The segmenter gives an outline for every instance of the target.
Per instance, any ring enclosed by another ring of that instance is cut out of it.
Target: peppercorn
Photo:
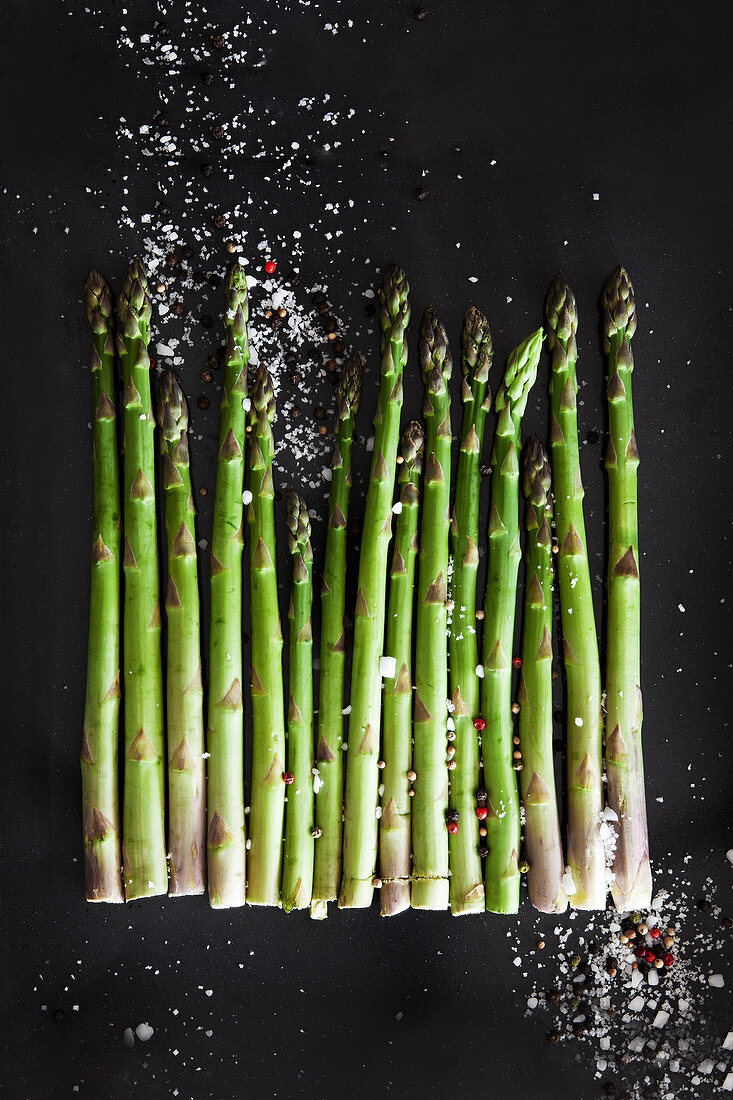
[[[220,213],[213,216],[212,221],[215,228],[220,229],[224,228],[226,225],[226,216]]]
[[[476,800],[479,806],[483,806],[487,805],[488,801],[488,793],[484,788],[479,788],[476,793]]]
[[[417,775],[415,771],[411,769],[407,773],[407,777],[408,781],[413,782],[417,779]]]
[[[283,774],[283,780],[286,785],[290,785],[294,783],[295,777],[293,773],[287,772]]]
[[[209,398],[205,395],[200,395],[197,401],[198,406],[203,410],[209,408],[210,404]]]
[[[476,817],[480,820],[485,820],[488,815],[488,811],[487,807],[483,806],[477,806],[475,811]]]
[[[384,769],[386,766],[386,762],[383,760],[379,760],[377,765],[380,770]]]
[[[649,933],[652,938],[656,940],[660,939],[661,933],[658,928],[650,928]]]
[[[328,333],[334,333],[338,327],[335,319],[329,316],[323,321],[325,331]]]
[[[183,303],[179,300],[178,300],[172,304],[171,308],[171,312],[176,316],[182,316],[184,312],[184,307]]]
[[[518,865],[518,869],[521,874],[525,874],[529,871],[530,867],[529,863],[525,860],[521,860]]]
[[[333,346],[333,351],[335,355],[340,357],[343,356],[346,350],[346,346],[343,340],[336,340]]]
[[[325,420],[327,417],[327,412],[324,407],[319,405],[315,408],[314,415],[317,420]]]
[[[211,40],[213,48],[220,50],[226,48],[226,36],[221,33],[217,33],[212,36]]]
[[[203,327],[207,328],[211,328],[214,323],[213,317],[207,314],[201,315],[200,321]]]
[[[512,668],[518,669],[522,667],[522,657],[515,656],[512,660]]]
[[[572,955],[569,960],[569,963],[572,969],[576,969],[580,964],[580,960],[581,962],[580,956],[576,955]]]
[[[218,123],[211,127],[210,133],[212,138],[216,140],[219,140],[223,139],[225,133],[224,128],[222,125]]]
[[[702,911],[706,911],[710,909],[711,903],[705,898],[700,898],[696,903],[698,910]]]
[[[478,850],[478,855],[482,858],[486,858],[489,853],[489,848],[485,845],[479,845]]]
[[[480,827],[479,825],[479,836],[483,838],[487,836],[487,829],[485,825],[481,825]]]
[[[202,498],[203,497],[207,496],[208,491],[206,487],[200,487],[199,490],[199,494]]]
[[[448,822],[446,827],[448,832],[451,834],[456,834],[459,830],[459,826],[458,822],[452,821]]]
[[[520,711],[520,707],[519,703],[515,702],[511,704],[511,710],[512,714],[518,714]]]
[[[291,418],[296,419],[300,418],[302,411],[298,405],[294,405],[290,411]]]
[[[208,367],[212,370],[218,369],[220,364],[216,355],[213,354],[208,357],[207,362]]]
[[[316,839],[320,838],[322,835],[322,828],[316,825],[312,827],[310,831],[313,838]]]
[[[486,722],[481,716],[474,718],[473,722],[474,728],[478,731],[483,731],[486,727]]]
[[[286,365],[291,366],[297,362],[297,355],[291,349],[285,353],[284,357],[284,361]]]
[[[168,267],[172,268],[176,266],[178,262],[178,256],[175,252],[167,253],[166,259],[166,263]]]
[[[210,383],[212,380],[212,376],[210,371],[206,370],[202,372],[202,381],[205,383]]]
[[[201,77],[202,82],[205,86],[209,87],[213,84],[215,79],[213,73],[209,72],[204,72]]]
[[[560,1040],[560,1036],[559,1032],[555,1030],[547,1031],[546,1037],[548,1042],[552,1045],[557,1044]]]
[[[665,967],[671,967],[674,962],[674,957],[670,952],[665,953],[662,960]]]
[[[480,467],[480,475],[483,477],[489,476],[492,472],[492,467],[487,464],[482,464]]]

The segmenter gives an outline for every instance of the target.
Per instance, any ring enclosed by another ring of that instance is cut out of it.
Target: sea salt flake
[[[394,678],[396,671],[396,658],[389,656],[382,656],[380,659],[380,676],[387,678]]]
[[[709,976],[708,979],[708,985],[715,988],[723,988],[725,984],[725,980],[722,974],[717,973]]]
[[[725,1050],[733,1050],[733,1031],[729,1031],[726,1036],[721,1047]]]
[[[657,1028],[661,1028],[665,1026],[670,1017],[668,1012],[660,1009],[655,1016],[652,1025]]]
[[[644,998],[641,996],[637,996],[629,1003],[628,1007],[629,1011],[636,1013],[640,1012],[644,1008],[646,1003]]]
[[[706,1075],[711,1073],[714,1068],[715,1064],[713,1059],[708,1057],[703,1060],[697,1067],[698,1072]]]
[[[139,1040],[145,1042],[149,1040],[154,1033],[154,1029],[150,1025],[144,1022],[137,1025],[135,1032],[136,1035]]]

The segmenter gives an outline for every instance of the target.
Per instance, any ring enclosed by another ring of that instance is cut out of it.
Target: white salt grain
[[[653,1020],[653,1026],[657,1028],[661,1028],[665,1026],[669,1019],[669,1013],[663,1010],[659,1010]]]
[[[724,987],[725,983],[724,978],[722,974],[716,973],[708,977],[708,985],[715,988],[720,988]]]
[[[136,1035],[139,1040],[145,1042],[149,1040],[154,1033],[154,1029],[145,1022],[137,1025],[135,1032]]]
[[[380,668],[380,676],[387,678],[394,678],[396,671],[396,658],[389,656],[382,656],[380,659],[379,670]]]

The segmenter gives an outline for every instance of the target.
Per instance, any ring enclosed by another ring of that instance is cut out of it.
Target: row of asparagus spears
[[[382,363],[359,557],[349,704],[346,700],[346,556],[354,424],[361,397],[362,363],[357,354],[345,365],[339,385],[321,593],[320,673],[315,707],[311,525],[307,504],[292,488],[287,491],[287,534],[291,563],[286,692],[278,590],[273,471],[275,398],[265,365],[248,384],[248,295],[243,267],[233,264],[226,279],[226,342],[210,570],[208,711],[203,688],[195,516],[189,464],[187,403],[174,375],[163,373],[154,405],[148,351],[151,311],[145,272],[136,260],[126,274],[115,312],[109,287],[95,271],[87,278],[87,310],[93,333],[95,499],[87,689],[82,754],[86,897],[93,902],[208,892],[211,906],[276,905],[325,917],[330,900],[354,909],[370,906],[376,888],[386,917],[410,908],[515,913],[525,870],[532,904],[543,912],[604,908],[609,887],[618,910],[644,909],[652,899],[641,740],[636,448],[631,391],[635,311],[632,287],[622,267],[611,274],[601,298],[608,367],[608,618],[604,697],[587,551],[577,428],[577,303],[562,274],[550,286],[545,308],[550,369],[550,457],[536,435],[522,443],[522,418],[541,358],[544,330],[536,330],[511,353],[494,401],[489,383],[494,354],[489,324],[475,307],[467,312],[461,342],[461,419],[455,477],[452,470],[451,353],[445,329],[432,308],[424,315],[418,345],[424,392],[422,418],[401,428],[403,379],[408,357],[409,285],[402,269],[389,267],[379,296]],[[566,689],[567,827],[563,846],[553,761],[553,603],[557,570]],[[476,608],[482,452],[492,402],[495,412],[485,598]],[[252,731],[249,807],[244,804],[244,542],[248,542]],[[167,634],[164,689],[155,484],[165,496]],[[524,496],[525,587],[521,657],[513,656],[520,548],[520,485]],[[114,387],[117,369],[122,372],[123,475],[120,493]],[[120,702],[124,692],[124,797],[120,821],[117,761]]]

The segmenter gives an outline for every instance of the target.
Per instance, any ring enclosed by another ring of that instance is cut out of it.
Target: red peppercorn
[[[291,785],[295,781],[295,777],[293,773],[287,772],[283,774],[283,780],[287,785]]]
[[[514,657],[512,661],[512,666],[516,669],[521,668],[523,663],[521,657]]]
[[[480,717],[476,717],[473,721],[474,728],[478,731],[483,731],[486,727],[486,723],[484,719]]]
[[[650,949],[646,949],[644,953],[644,957],[646,961],[650,964],[654,962],[656,956],[654,951]]]
[[[485,820],[488,815],[488,811],[487,807],[483,806],[477,806],[475,811],[476,815],[479,820]]]
[[[447,829],[450,834],[456,834],[459,830],[459,825],[457,821],[451,821],[447,823]]]
[[[635,949],[635,954],[637,958],[646,958],[647,949],[642,945]]]
[[[264,267],[265,273],[271,274],[275,272],[277,264],[271,260],[265,263]]]
[[[674,956],[670,953],[666,953],[663,957],[663,962],[666,967],[672,967],[674,960]]]
[[[650,937],[655,940],[659,939],[661,934],[659,928],[653,928],[649,930]]]

